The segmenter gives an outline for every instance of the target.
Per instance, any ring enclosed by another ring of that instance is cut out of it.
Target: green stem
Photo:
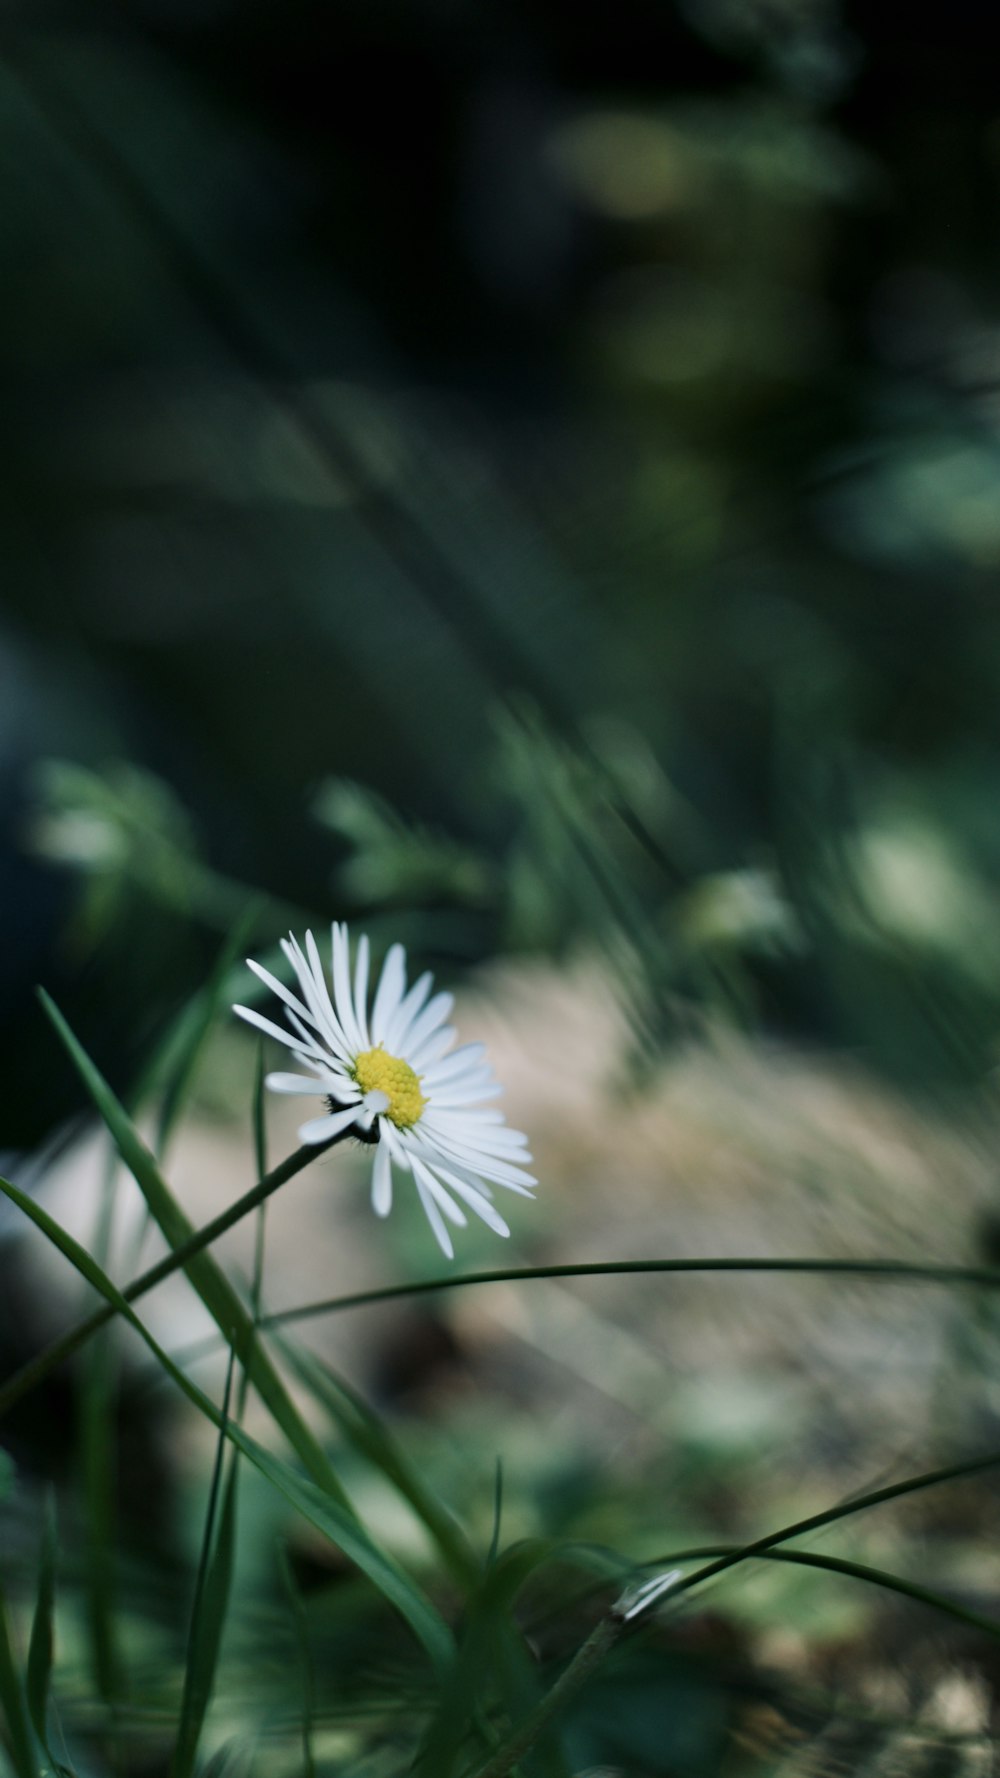
[[[341,1133],[325,1144],[304,1145],[283,1161],[233,1204],[171,1251],[121,1291],[125,1302],[133,1303],[175,1272],[255,1209],[317,1156],[325,1152],[349,1134],[349,1130]],[[68,1330],[17,1371],[0,1388],[0,1418],[29,1390],[44,1379],[54,1367],[69,1358],[96,1332],[114,1318],[118,1311],[107,1303]]]
[[[468,1778],[505,1778],[531,1747],[548,1722],[559,1712],[587,1680],[594,1669],[613,1648],[625,1627],[621,1618],[609,1615],[602,1618],[556,1682],[522,1722],[485,1763]]]
[[[1000,1268],[945,1265],[889,1259],[750,1258],[708,1257],[585,1263],[497,1269],[473,1274],[455,1274],[360,1292],[274,1312],[263,1319],[263,1326],[305,1319],[343,1310],[478,1284],[625,1274],[744,1273],[830,1274],[883,1279],[904,1283],[963,1284],[1000,1288]]]
[[[767,1552],[800,1536],[822,1528],[866,1509],[948,1481],[966,1478],[1000,1466],[1000,1451],[987,1456],[929,1471],[857,1496],[846,1502],[803,1519],[728,1552],[690,1575],[678,1580],[671,1592],[671,1600],[739,1564]]]

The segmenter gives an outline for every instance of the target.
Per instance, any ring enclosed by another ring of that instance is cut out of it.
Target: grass
[[[726,1611],[725,1586],[762,1565],[914,1606],[986,1646],[1000,1637],[1000,1620],[952,1588],[847,1554],[812,1548],[816,1535],[911,1497],[937,1495],[1000,1467],[1000,1449],[967,1451],[735,1540],[693,1538],[653,1560],[624,1523],[617,1544],[587,1537],[510,1535],[499,1468],[486,1541],[444,1494],[435,1461],[327,1361],[296,1340],[292,1326],[363,1306],[373,1310],[503,1283],[519,1291],[555,1281],[701,1273],[746,1275],[851,1277],[869,1287],[972,1288],[988,1297],[1000,1282],[1000,1268],[902,1259],[687,1257],[503,1267],[424,1278],[264,1313],[265,1201],[316,1154],[302,1149],[267,1171],[261,1060],[254,1080],[252,1130],[258,1182],[199,1230],[191,1227],[154,1153],[55,1007],[45,1009],[169,1249],[165,1258],[119,1289],[97,1249],[88,1250],[14,1182],[0,1180],[0,1189],[98,1294],[100,1305],[0,1387],[0,1416],[47,1383],[73,1355],[83,1463],[83,1517],[71,1491],[64,1513],[40,1501],[36,1562],[19,1532],[0,1623],[0,1689],[8,1764],[19,1778],[51,1771],[169,1770],[172,1778],[226,1770],[433,1774],[433,1778],[569,1777],[582,1757],[631,1748],[629,1772],[699,1774],[722,1769],[721,1727],[735,1695],[725,1662],[692,1652],[689,1636],[701,1613]],[[119,1358],[110,1340],[116,1319],[138,1334],[156,1371],[214,1436],[195,1571],[171,1608],[169,1677],[153,1686],[140,1647],[164,1608],[154,1585],[144,1609],[116,1536],[114,1418]],[[172,1272],[182,1272],[213,1320],[228,1366],[218,1402],[154,1337],[136,1305]],[[181,1110],[228,977],[228,958],[171,1044],[156,1145],[162,1149]],[[253,1277],[244,1291],[211,1252],[221,1233],[256,1212]],[[649,1613],[626,1625],[614,1601],[630,1577],[679,1565],[678,1578]],[[656,1755],[648,1745],[663,1687],[678,1692],[681,1732]],[[420,1555],[397,1552],[383,1503],[393,1497],[421,1533]],[[90,1694],[60,1648],[83,1636],[91,1679]],[[268,1582],[259,1581],[262,1526],[277,1540]],[[252,1393],[271,1430],[258,1438],[244,1425]],[[736,1756],[726,1728],[727,1772],[765,1769]],[[606,1746],[591,1724],[594,1699],[604,1699]],[[16,1491],[30,1523],[36,1495],[24,1480]],[[708,1689],[717,1707],[701,1726],[696,1705]],[[257,1583],[246,1581],[249,1547],[256,1549]]]

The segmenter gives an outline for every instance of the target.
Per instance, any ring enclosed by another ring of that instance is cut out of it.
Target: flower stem
[[[485,1763],[468,1778],[505,1778],[529,1750],[548,1723],[565,1705],[586,1681],[595,1667],[611,1651],[624,1629],[624,1620],[610,1612],[601,1619],[556,1682],[522,1722]]]
[[[189,1262],[195,1256],[255,1209],[310,1162],[350,1134],[349,1130],[339,1133],[325,1144],[303,1145],[268,1173],[243,1196],[189,1237],[122,1290],[125,1302],[132,1303]],[[111,1304],[105,1304],[53,1341],[12,1375],[0,1388],[0,1417],[54,1368],[72,1355],[96,1332],[114,1318],[117,1312]]]

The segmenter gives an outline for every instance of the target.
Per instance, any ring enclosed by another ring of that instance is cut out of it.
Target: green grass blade
[[[753,1559],[808,1567],[853,1578],[910,1599],[994,1638],[1000,1640],[1000,1622],[961,1605],[944,1594],[891,1572],[849,1559],[806,1550],[774,1548],[762,1551]],[[709,1559],[738,1553],[740,1545],[710,1544],[681,1550],[643,1563],[643,1567],[667,1568],[678,1562]],[[593,1589],[587,1589],[587,1593],[577,1598],[589,1596]]]
[[[267,1175],[266,1112],[264,1084],[265,1072],[263,1038],[257,1047],[252,1109],[252,1121],[255,1161],[258,1179]],[[259,1322],[262,1298],[266,1229],[266,1206],[262,1203],[257,1210],[251,1295],[251,1306],[254,1323]]]
[[[108,1703],[117,1695],[120,1664],[116,1637],[114,1535],[116,1503],[115,1455],[116,1451],[115,1388],[117,1380],[117,1355],[105,1330],[87,1352],[77,1396],[81,1475],[86,1527],[85,1560],[85,1592],[93,1674],[99,1696]]]
[[[507,1717],[516,1720],[529,1715],[537,1706],[541,1695],[536,1668],[527,1664],[524,1646],[511,1630],[513,1601],[524,1584],[556,1551],[546,1541],[532,1540],[517,1544],[497,1557],[489,1566],[467,1607],[458,1657],[442,1691],[439,1705],[425,1732],[414,1765],[423,1778],[452,1778],[464,1749],[468,1755],[477,1729],[480,1735],[479,1757],[490,1743],[481,1720],[483,1702],[483,1674],[489,1674]],[[549,1771],[554,1775],[563,1770],[557,1748],[547,1747]]]
[[[151,1073],[154,1077],[162,1075],[166,1061],[165,1085],[158,1115],[154,1146],[157,1154],[162,1156],[184,1107],[205,1045],[228,998],[229,981],[235,961],[243,953],[248,936],[256,924],[261,903],[251,905],[237,922],[222,946],[208,979],[183,1009],[168,1039],[168,1049],[155,1058]],[[264,1168],[257,1175],[263,1177]]]
[[[323,1359],[284,1340],[278,1346],[287,1365],[325,1410],[351,1446],[374,1466],[410,1505],[427,1530],[454,1579],[467,1587],[478,1579],[480,1565],[474,1551],[457,1523],[425,1481],[374,1411]]]
[[[341,1138],[335,1137],[332,1144],[313,1146],[303,1145],[239,1198],[173,1249],[123,1289],[122,1296],[127,1303],[135,1302],[161,1282],[187,1265],[189,1261],[219,1238]],[[0,1417],[27,1393],[76,1352],[97,1332],[115,1318],[116,1309],[106,1304],[54,1340],[39,1354],[23,1365],[0,1385]],[[220,1335],[223,1346],[231,1344],[224,1330]]]
[[[252,1122],[255,1160],[258,1178],[264,1178],[268,1170],[267,1163],[265,1076],[264,1043],[262,1037],[257,1047],[252,1105]]]
[[[303,1778],[315,1778],[316,1769],[313,1742],[313,1721],[315,1713],[315,1683],[313,1662],[304,1607],[286,1550],[282,1547],[278,1553],[283,1580],[289,1599],[293,1626],[302,1677],[302,1738]]]
[[[1000,1268],[937,1264],[884,1259],[867,1260],[804,1258],[717,1257],[554,1264],[549,1266],[501,1268],[469,1274],[452,1274],[364,1291],[277,1311],[264,1318],[263,1326],[273,1326],[352,1309],[482,1284],[607,1276],[705,1273],[829,1275],[888,1281],[902,1284],[923,1283],[933,1285],[961,1284],[1000,1289]]]
[[[237,1505],[237,1453],[233,1450],[227,1477],[225,1469],[235,1356],[231,1351],[221,1411],[221,1418],[193,1604],[182,1701],[170,1778],[189,1778],[194,1769],[201,1733],[211,1697],[227,1615],[235,1556]]]
[[[230,1344],[235,1344],[245,1356],[246,1370],[255,1388],[310,1475],[346,1509],[351,1511],[348,1500],[322,1448],[300,1416],[270,1358],[252,1334],[252,1320],[229,1281],[206,1249],[191,1256],[184,1268],[199,1297]],[[80,1074],[125,1163],[135,1179],[168,1244],[176,1251],[196,1233],[164,1180],[153,1157],[136,1130],[135,1126],[50,999],[42,992],[43,1004]]]
[[[39,1778],[39,1762],[20,1676],[18,1671],[10,1636],[7,1608],[3,1592],[0,1587],[0,1702],[6,1726],[9,1751],[18,1778]]]
[[[55,1562],[55,1531],[54,1508],[50,1497],[46,1504],[39,1561],[37,1597],[30,1638],[26,1670],[25,1695],[28,1714],[38,1740],[45,1749],[52,1764],[56,1764],[48,1744],[47,1712],[53,1660],[54,1640]]]
[[[256,1443],[231,1421],[225,1434],[283,1497],[360,1568],[410,1625],[439,1671],[449,1668],[454,1652],[453,1639],[444,1621],[425,1595],[395,1562],[374,1544],[351,1510],[345,1508],[323,1488]],[[162,1369],[217,1429],[223,1424],[221,1411],[173,1362],[154,1339],[120,1291],[92,1258],[41,1206],[6,1179],[0,1178],[0,1190],[16,1205],[142,1338]]]
[[[805,1535],[874,1507],[952,1480],[963,1479],[1000,1465],[1000,1451],[982,1457],[928,1471],[853,1497],[847,1501],[790,1524],[719,1556],[693,1574],[682,1577],[671,1590],[669,1597],[673,1600],[740,1564]]]

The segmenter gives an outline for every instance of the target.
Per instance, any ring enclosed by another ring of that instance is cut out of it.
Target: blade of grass
[[[206,1043],[228,995],[229,979],[236,959],[243,954],[247,937],[256,925],[263,904],[255,900],[233,927],[222,946],[207,980],[182,1011],[170,1036],[169,1065],[157,1120],[154,1146],[156,1154],[162,1157],[182,1111]],[[154,1060],[153,1078],[163,1073],[163,1053]],[[258,1178],[262,1177],[265,1169],[259,1169]]]
[[[17,1667],[10,1635],[7,1607],[3,1591],[0,1586],[0,1702],[6,1723],[10,1754],[18,1778],[38,1778],[39,1762],[21,1680]]]
[[[842,1575],[879,1587],[924,1605],[994,1638],[1000,1638],[1000,1622],[959,1604],[946,1595],[888,1571],[848,1559],[815,1552],[774,1548],[760,1552],[760,1560],[803,1566]],[[708,1545],[690,1549],[642,1566],[667,1567],[678,1561],[707,1559],[737,1553],[739,1546],[725,1545]]]
[[[446,1624],[424,1594],[391,1557],[374,1544],[352,1510],[345,1508],[320,1486],[257,1443],[231,1421],[225,1434],[288,1501],[357,1565],[407,1621],[440,1672],[449,1669],[455,1646]],[[42,1207],[8,1181],[0,1177],[0,1191],[11,1200],[137,1332],[165,1372],[217,1429],[223,1424],[220,1409],[171,1361],[118,1289],[88,1253]]]
[[[315,1710],[315,1684],[313,1663],[303,1602],[285,1548],[279,1549],[279,1559],[284,1585],[289,1599],[293,1626],[302,1677],[302,1736],[303,1778],[315,1778],[316,1769],[313,1742],[313,1721]]]
[[[507,1778],[543,1733],[551,1727],[570,1701],[582,1688],[622,1635],[624,1625],[620,1618],[610,1613],[600,1619],[592,1632],[554,1683],[536,1705],[511,1732],[485,1762],[475,1768],[471,1778]]]
[[[803,1566],[837,1574],[865,1582],[914,1601],[993,1637],[1000,1637],[1000,1622],[962,1605],[945,1594],[885,1570],[845,1558],[808,1550],[776,1548],[760,1552],[753,1560]],[[635,1566],[624,1565],[614,1552],[599,1546],[555,1546],[552,1556],[563,1560],[574,1554],[600,1562],[603,1576],[529,1622],[528,1633],[534,1635],[568,1612],[574,1612],[612,1585],[619,1585],[637,1571]],[[683,1563],[736,1553],[741,1547],[733,1544],[706,1544],[669,1551],[642,1562],[641,1569],[661,1570]]]
[[[692,1575],[679,1577],[670,1588],[669,1602],[742,1563],[767,1554],[785,1542],[874,1506],[952,1480],[962,1479],[1000,1465],[1000,1451],[928,1472],[869,1492],[769,1534],[744,1546],[729,1547]],[[613,1611],[602,1617],[589,1637],[542,1700],[509,1734],[498,1751],[472,1773],[470,1778],[505,1778],[591,1675],[618,1640],[624,1625]],[[914,1597],[995,1636],[1000,1633],[1000,1626],[927,1590],[859,1564],[841,1565],[836,1558],[820,1558],[814,1566],[841,1566],[841,1570]],[[812,1552],[800,1552],[806,1559]]]
[[[325,1145],[302,1146],[234,1203],[190,1236],[123,1289],[122,1294],[126,1302],[134,1302],[188,1264],[190,1260],[244,1218],[313,1160],[344,1138],[338,1136]],[[106,1304],[53,1341],[34,1359],[24,1365],[0,1386],[0,1417],[32,1388],[42,1382],[52,1369],[73,1355],[99,1330],[113,1320],[117,1310]],[[230,1343],[224,1329],[220,1335],[224,1345]]]
[[[115,1403],[118,1376],[117,1353],[105,1334],[97,1339],[86,1354],[74,1400],[86,1533],[84,1551],[84,1587],[92,1672],[98,1695],[110,1706],[117,1695],[120,1660],[116,1634],[114,1536],[114,1522],[117,1510],[116,1459],[118,1440]],[[106,1266],[111,1249],[117,1187],[115,1151],[110,1150],[103,1180],[100,1210],[94,1238],[94,1254]]]
[[[937,1264],[889,1259],[857,1260],[846,1258],[740,1258],[716,1257],[558,1264],[545,1266],[504,1268],[468,1274],[452,1274],[373,1289],[272,1312],[261,1323],[268,1327],[360,1307],[483,1284],[596,1276],[708,1273],[825,1274],[871,1279],[886,1279],[897,1283],[966,1284],[1000,1289],[1000,1268]]]
[[[965,1479],[1000,1465],[1000,1451],[982,1457],[924,1472],[853,1497],[847,1501],[788,1525],[718,1557],[693,1574],[680,1578],[671,1590],[671,1601],[747,1560],[754,1558],[804,1535],[876,1506],[951,1480]]]
[[[213,1687],[229,1602],[235,1553],[237,1485],[237,1452],[232,1450],[228,1474],[223,1482],[226,1454],[236,1352],[231,1350],[221,1408],[221,1417],[194,1594],[177,1739],[171,1767],[171,1778],[189,1778],[194,1769],[200,1738]]]
[[[267,1172],[266,1119],[264,1085],[264,1046],[262,1040],[258,1043],[252,1107],[252,1116],[255,1162],[258,1179],[265,1177]],[[255,1324],[259,1322],[262,1295],[266,1228],[266,1207],[262,1202],[257,1211],[251,1296],[251,1307]]]
[[[467,1607],[458,1657],[414,1760],[414,1769],[424,1778],[452,1778],[458,1759],[475,1732],[488,1749],[495,1740],[484,1718],[483,1674],[491,1675],[507,1715],[528,1716],[539,1704],[538,1670],[525,1664],[523,1645],[511,1636],[511,1605],[526,1581],[552,1555],[551,1545],[540,1540],[526,1540],[512,1547],[490,1563]],[[548,1771],[561,1775],[564,1770],[558,1748],[548,1747]]]
[[[206,1308],[229,1342],[239,1346],[250,1381],[310,1475],[345,1509],[353,1510],[327,1457],[295,1407],[279,1375],[260,1342],[252,1338],[252,1321],[228,1279],[205,1248],[190,1255],[183,1269]],[[127,1166],[136,1181],[167,1242],[175,1252],[193,1239],[195,1231],[171,1192],[130,1118],[51,1000],[43,992],[42,1001]]]
[[[351,1446],[372,1464],[412,1507],[436,1546],[452,1576],[467,1587],[477,1579],[480,1567],[474,1551],[452,1515],[441,1503],[377,1415],[324,1360],[283,1340],[278,1346],[288,1367],[328,1414]]]
[[[39,1562],[37,1598],[30,1637],[26,1670],[25,1697],[29,1719],[40,1744],[44,1748],[53,1767],[57,1764],[49,1746],[47,1720],[49,1694],[53,1661],[54,1638],[53,1629],[55,1590],[55,1520],[53,1503],[50,1495],[45,1506]]]

